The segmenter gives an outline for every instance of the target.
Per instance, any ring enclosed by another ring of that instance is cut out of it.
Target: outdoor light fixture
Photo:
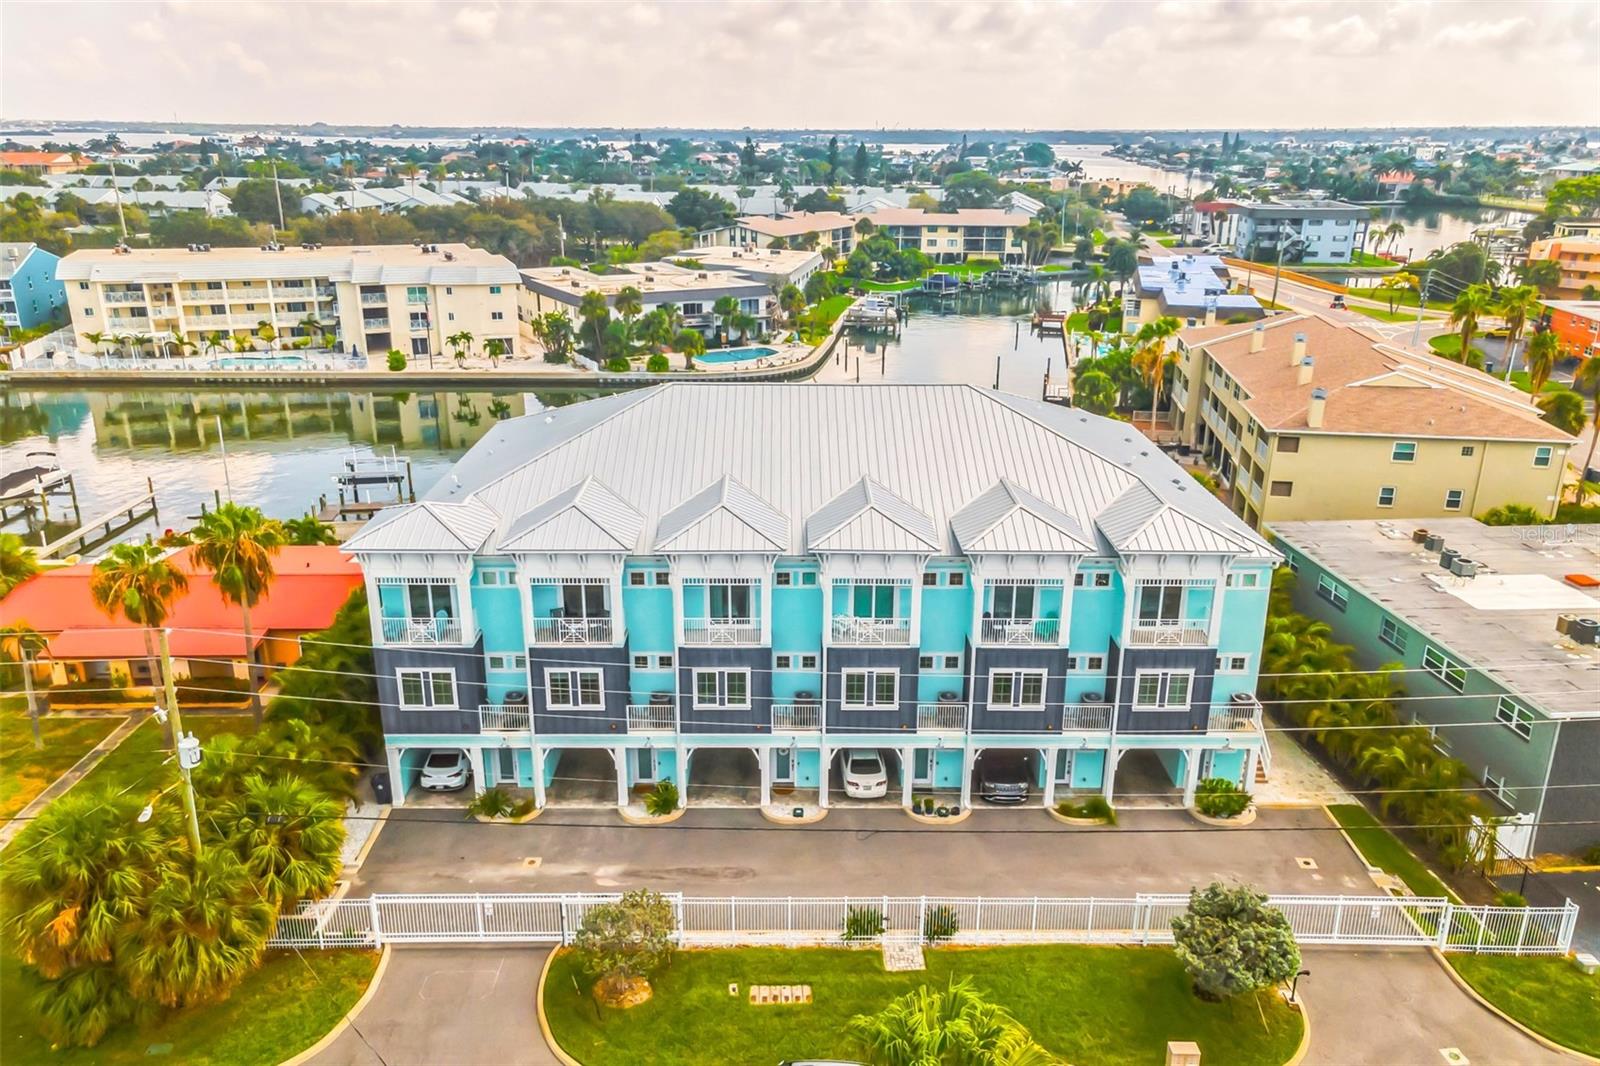
[[[1300,977],[1310,975],[1309,969],[1300,969],[1295,976],[1291,988],[1289,999],[1291,1003],[1297,1003],[1297,988]]]

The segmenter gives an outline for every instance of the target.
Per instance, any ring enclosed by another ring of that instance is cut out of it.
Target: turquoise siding
[[[775,651],[790,652],[815,652],[821,650],[823,629],[822,592],[818,586],[792,586],[773,588],[772,645]]]
[[[1241,750],[1209,752],[1209,766],[1205,772],[1206,776],[1224,778],[1238,785],[1242,785],[1247,755]]]
[[[484,640],[484,651],[489,652],[526,652],[527,643],[523,638],[521,605],[516,587],[489,587],[475,586],[470,590],[473,613]]]
[[[951,587],[947,584],[949,571],[939,573],[941,584],[937,586],[924,586],[921,590],[922,595],[919,642],[923,653],[961,654],[966,646],[972,613],[972,591],[969,577],[961,586]]]
[[[1175,750],[1159,749],[1155,753],[1172,784],[1176,786],[1184,784],[1187,759],[1184,752]]]
[[[1073,589],[1069,637],[1069,647],[1074,653],[1103,654],[1108,650],[1112,636],[1121,632],[1123,608],[1123,589],[1121,575],[1113,571],[1086,570],[1084,584]],[[1111,572],[1111,583],[1107,588],[1093,587],[1093,574]]]

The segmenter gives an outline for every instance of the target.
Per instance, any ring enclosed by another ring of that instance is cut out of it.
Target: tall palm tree
[[[34,668],[39,656],[49,645],[44,636],[27,624],[19,622],[0,628],[0,663],[15,663],[18,668],[27,706],[35,750],[42,750],[44,746],[40,728],[40,712],[38,696],[34,688]]]
[[[634,319],[641,314],[643,309],[642,294],[638,287],[629,285],[623,287],[616,293],[614,306],[617,312],[631,329]]]
[[[258,322],[255,333],[266,345],[268,351],[272,351],[272,344],[277,335],[275,328],[268,320],[262,320]]]
[[[722,340],[725,344],[732,333],[734,316],[739,313],[739,303],[737,299],[731,296],[720,296],[713,302],[712,312],[719,321],[719,329]]]
[[[1396,307],[1400,296],[1404,291],[1420,292],[1420,283],[1417,277],[1409,272],[1402,271],[1384,277],[1375,288],[1383,292],[1387,300],[1391,314],[1396,313]]]
[[[20,535],[12,533],[0,533],[0,599],[4,598],[12,589],[38,572],[39,568],[35,551],[31,546],[27,545]]]
[[[1156,414],[1167,371],[1177,360],[1176,351],[1168,351],[1168,344],[1182,326],[1176,318],[1163,316],[1142,326],[1136,335],[1137,346],[1133,358],[1134,365],[1145,379],[1152,392],[1151,418],[1150,422],[1152,439],[1154,435]]]
[[[314,515],[308,515],[286,520],[282,523],[288,544],[299,545],[329,545],[338,543],[338,538],[332,526],[323,522]]]
[[[154,646],[153,631],[165,624],[174,602],[188,587],[187,576],[175,566],[162,549],[152,544],[126,543],[116,545],[94,565],[89,587],[91,599],[102,612],[113,618],[120,616],[133,624],[143,627],[143,638],[153,685],[160,687],[163,682]],[[169,747],[172,741],[170,720],[164,726]]]
[[[92,353],[98,355],[101,345],[110,338],[107,333],[99,331],[90,331],[83,334],[84,339],[90,343]]]
[[[736,311],[729,320],[729,328],[738,331],[740,344],[746,343],[751,332],[759,328],[759,321],[754,315],[741,311]]]
[[[594,340],[594,351],[597,359],[603,358],[604,338],[605,330],[610,318],[610,309],[604,294],[598,291],[588,291],[580,298],[579,315],[592,332]]]
[[[1590,357],[1585,360],[1574,376],[1574,388],[1578,391],[1589,395],[1591,403],[1591,441],[1584,464],[1584,475],[1593,466],[1597,443],[1600,443],[1600,358]],[[1580,475],[1577,498],[1579,505],[1583,504],[1587,497],[1589,482]]]
[[[1387,246],[1386,250],[1392,253],[1394,244],[1406,234],[1406,228],[1403,222],[1394,219],[1382,230],[1381,234]]]
[[[259,728],[262,710],[255,669],[256,659],[250,612],[268,590],[275,576],[273,559],[286,541],[285,531],[277,521],[266,518],[258,508],[229,501],[203,514],[193,530],[195,561],[211,570],[211,579],[225,602],[241,608],[246,678],[252,714]]]
[[[1507,330],[1506,345],[1507,353],[1506,368],[1503,378],[1508,380],[1514,368],[1518,344],[1529,320],[1539,315],[1541,304],[1537,290],[1533,286],[1523,285],[1501,289],[1498,309],[1504,320]]]
[[[216,806],[214,822],[221,836],[232,846],[269,901],[286,910],[301,900],[320,898],[331,892],[340,869],[340,852],[345,836],[342,804],[298,776],[271,777],[255,772],[244,777],[234,796]]]
[[[1471,355],[1471,342],[1477,332],[1480,317],[1490,312],[1494,302],[1493,294],[1489,287],[1480,283],[1470,285],[1455,299],[1450,312],[1450,323],[1458,328],[1461,339],[1459,362],[1466,363]]]
[[[461,330],[445,338],[446,342],[452,347],[453,356],[459,365],[470,354],[474,336],[470,331]]]
[[[1535,333],[1530,339],[1527,351],[1527,362],[1530,379],[1530,392],[1535,396],[1539,395],[1552,374],[1559,356],[1559,343],[1555,333],[1548,331]]]

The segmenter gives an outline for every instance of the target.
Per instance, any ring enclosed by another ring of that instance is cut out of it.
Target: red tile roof
[[[87,563],[44,571],[15,588],[0,604],[0,626],[24,622],[49,637],[49,656],[56,659],[133,658],[145,656],[143,629],[120,618],[110,618],[96,607],[88,592],[93,565]],[[271,631],[316,631],[327,627],[352,591],[361,585],[360,568],[344,556],[338,546],[285,546],[275,558],[276,577],[266,596],[252,610],[253,645]],[[169,620],[172,653],[179,657],[242,657],[245,653],[240,608],[224,603],[208,572],[194,565],[189,548],[172,557],[188,578],[188,592],[174,604]]]

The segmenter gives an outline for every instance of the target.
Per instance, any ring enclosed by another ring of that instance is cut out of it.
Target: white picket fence
[[[838,897],[693,897],[667,893],[676,911],[679,944],[692,947],[744,945],[794,946],[840,944],[851,911],[882,914],[882,938],[975,945],[1058,943],[1171,944],[1171,919],[1185,910],[1189,898],[1182,894],[1148,894],[1130,898]],[[281,916],[271,945],[281,947],[376,946],[391,943],[570,943],[590,907],[619,898],[617,894],[537,894],[379,895],[302,904],[295,914]],[[1469,953],[1566,954],[1570,949],[1579,908],[1569,900],[1563,907],[1528,908],[1460,905],[1442,898],[1282,895],[1268,900],[1286,915],[1301,945],[1414,946]]]

